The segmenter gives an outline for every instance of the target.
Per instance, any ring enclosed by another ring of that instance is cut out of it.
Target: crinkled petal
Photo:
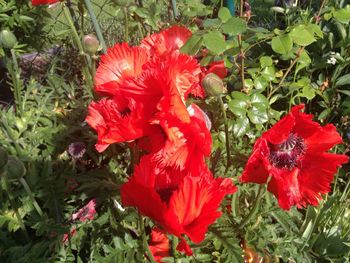
[[[261,184],[266,183],[269,176],[266,163],[267,163],[267,157],[269,153],[268,145],[266,140],[260,137],[256,142],[252,153],[247,162],[243,172],[240,178],[241,182],[245,183],[249,182]]]
[[[101,56],[101,60],[95,76],[95,90],[100,93],[104,95],[116,95],[121,84],[126,80],[131,78],[135,78],[140,75],[142,71],[142,67],[148,60],[148,55],[147,51],[141,48],[137,47],[131,47],[126,43],[121,44],[117,44],[113,47],[108,49],[106,54]]]

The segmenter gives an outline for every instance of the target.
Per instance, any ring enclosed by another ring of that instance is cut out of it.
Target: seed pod
[[[220,77],[213,73],[210,73],[206,75],[202,81],[202,85],[206,92],[208,96],[215,96],[213,97],[219,96],[224,93],[226,92],[226,90],[223,82],[221,78]]]
[[[19,179],[23,177],[26,173],[26,169],[22,161],[16,157],[12,156],[9,156],[6,168],[7,168],[7,175],[8,179],[13,180]]]
[[[99,48],[99,42],[96,37],[92,34],[87,34],[89,35],[85,35],[83,39],[83,48],[85,52],[91,55],[92,55],[96,54]]]
[[[4,48],[11,49],[16,45],[17,41],[16,37],[15,36],[11,31],[5,29],[0,32],[0,43]]]

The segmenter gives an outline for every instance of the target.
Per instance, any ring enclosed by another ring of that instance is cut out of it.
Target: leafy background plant
[[[198,245],[193,245],[195,257],[185,257],[172,249],[172,257],[163,259],[164,262],[243,262],[244,258],[264,258],[264,262],[349,262],[350,254],[349,195],[350,191],[348,165],[340,170],[334,181],[333,190],[318,207],[310,207],[304,210],[293,209],[288,212],[279,209],[274,198],[266,191],[258,206],[253,205],[261,192],[258,186],[240,184],[237,178],[242,171],[256,139],[295,104],[305,103],[307,112],[312,112],[321,123],[334,123],[344,138],[344,143],[334,150],[340,153],[349,153],[350,77],[349,73],[350,57],[350,5],[341,0],[322,1],[321,5],[310,0],[305,6],[272,8],[272,1],[250,1],[253,15],[249,21],[245,16],[240,0],[236,2],[237,12],[235,16],[218,1],[177,1],[176,9],[167,1],[147,0],[143,1],[97,0],[93,2],[93,10],[99,22],[103,36],[108,46],[124,41],[136,44],[146,35],[175,23],[181,23],[193,30],[193,36],[180,51],[199,56],[204,49],[207,54],[200,60],[203,67],[216,60],[223,60],[230,73],[226,80],[228,91],[223,100],[228,120],[228,138],[225,133],[225,122],[221,111],[217,111],[218,101],[212,98],[197,102],[204,108],[213,123],[212,133],[214,145],[209,163],[214,174],[230,177],[239,187],[239,192],[222,204],[223,216],[209,229],[206,240]],[[126,144],[113,145],[102,156],[93,149],[97,137],[84,122],[88,104],[92,99],[91,85],[88,80],[95,58],[80,54],[61,6],[33,8],[28,1],[0,1],[1,29],[8,29],[16,35],[17,43],[13,49],[0,48],[2,67],[7,70],[1,82],[1,92],[10,87],[15,97],[2,96],[0,132],[1,147],[16,161],[16,167],[25,167],[24,178],[33,194],[32,199],[18,178],[5,181],[3,168],[0,198],[0,262],[145,262],[142,231],[137,212],[133,209],[124,210],[120,206],[119,187],[131,172],[131,156]],[[73,20],[80,37],[95,30],[84,1],[71,1],[70,10],[74,13]],[[94,197],[97,202],[97,213],[94,220],[78,223],[71,222],[71,215]],[[69,144],[82,141],[87,150],[82,159],[74,159],[68,152]],[[75,227],[77,232],[66,244],[62,240],[63,236]],[[230,159],[227,167],[227,140],[229,140]],[[146,219],[146,232],[154,224]],[[25,55],[34,53],[34,57],[26,62]],[[177,240],[171,237],[171,243],[175,248]],[[42,211],[42,215],[35,206],[34,199]]]

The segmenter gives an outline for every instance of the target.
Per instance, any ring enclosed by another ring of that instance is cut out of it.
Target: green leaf
[[[230,12],[228,8],[224,7],[221,7],[218,13],[218,16],[223,23],[227,22],[231,17],[232,17]]]
[[[273,62],[271,58],[272,57],[266,56],[261,56],[263,57],[259,57],[261,58],[259,59],[261,67],[264,68],[270,66],[272,66]]]
[[[286,35],[282,35],[274,37],[272,39],[271,45],[274,52],[281,54],[286,54],[291,50],[293,45],[292,39],[288,34]]]
[[[306,46],[316,41],[315,37],[314,36],[314,32],[309,28],[305,25],[299,25],[295,27],[294,27],[290,33],[289,34],[293,41],[295,43],[301,46]]]
[[[350,74],[345,74],[347,75],[341,76],[341,77],[337,79],[335,86],[341,86],[350,84]]]
[[[249,118],[252,123],[257,124],[262,124],[267,122],[268,120],[268,116],[266,110],[262,107],[255,105],[249,110],[248,115]]]
[[[339,10],[338,10],[334,12],[333,13],[334,18],[338,20],[338,21],[342,23],[347,24],[350,22],[350,8],[344,8]]]
[[[301,53],[299,58],[297,62],[296,70],[295,74],[296,74],[302,69],[306,67],[311,63],[311,59],[308,54],[306,50],[302,50],[304,51]]]
[[[264,69],[261,73],[261,74],[267,81],[271,81],[275,80],[275,68],[272,66],[268,67],[264,68]]]
[[[232,98],[233,98],[247,102],[251,101],[250,100],[250,97],[244,93],[236,91],[233,91],[231,94]]]
[[[250,126],[248,118],[245,117],[241,117],[240,119],[239,117],[233,126],[233,132],[235,137],[240,137],[246,134],[247,132],[250,128]]]
[[[234,36],[242,33],[247,30],[247,25],[246,21],[240,18],[235,17],[231,17],[227,22],[222,25],[222,30],[225,34],[229,34]]]
[[[308,86],[304,86],[302,92],[302,96],[308,99],[309,100],[313,99],[315,96],[315,91],[311,86],[307,85]]]
[[[212,31],[204,35],[203,40],[203,44],[211,51],[215,54],[219,54],[223,53],[226,49],[226,43],[224,37],[221,33],[216,31]]]
[[[180,50],[180,52],[190,55],[194,55],[197,54],[197,53],[201,47],[203,42],[203,40],[202,36],[194,35],[192,35],[185,44]]]
[[[338,92],[342,93],[348,96],[350,96],[350,91],[348,90],[338,90]]]
[[[266,97],[262,94],[261,94],[256,93],[251,96],[251,102],[253,106],[258,106],[258,107],[260,106],[265,109],[269,106],[269,103]]]
[[[248,104],[248,103],[242,100],[236,99],[234,99],[228,102],[228,107],[231,112],[237,116],[238,116],[242,117],[246,115]]]
[[[268,84],[267,80],[264,77],[260,76],[255,79],[254,80],[254,84],[255,88],[261,90],[266,88]]]

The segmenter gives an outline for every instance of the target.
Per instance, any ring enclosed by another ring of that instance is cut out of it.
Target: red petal
[[[219,206],[225,195],[230,194],[236,191],[236,189],[230,180],[220,178],[216,180],[212,179],[211,181],[204,179],[205,177],[200,176],[196,177],[188,176],[184,178],[182,185],[179,186],[179,190],[174,193],[169,202],[169,209],[173,210],[178,219],[180,224],[182,225],[185,231],[184,233],[189,236],[192,241],[198,243],[204,239],[208,226],[214,222],[221,214],[219,210],[218,212]]]
[[[294,127],[295,123],[295,118],[293,114],[289,113],[274,125],[267,131],[263,134],[263,137],[267,139],[267,141],[273,144],[279,144],[283,142],[288,138],[292,131]]]
[[[329,124],[323,127],[320,126],[314,133],[306,138],[305,141],[307,145],[307,150],[310,151],[317,151],[321,152],[323,151],[327,151],[336,145],[342,143],[342,137],[337,133],[335,125]]]
[[[161,56],[167,53],[175,50],[179,50],[191,36],[192,34],[187,28],[179,26],[174,26],[158,33],[153,34],[145,38],[142,42],[140,46],[148,50],[153,55]]]
[[[319,200],[322,199],[321,194],[325,194],[331,191],[331,187],[330,185],[336,173],[338,168],[343,164],[347,163],[349,158],[345,155],[341,155],[328,153],[323,153],[319,154],[314,154],[306,155],[302,162],[302,166],[301,173],[299,177],[300,190],[303,200],[297,205],[301,206],[305,206],[308,204],[314,205],[318,205]]]
[[[193,252],[190,247],[186,240],[184,238],[180,237],[180,243],[177,245],[176,249],[180,252],[182,252],[189,256],[192,256],[193,254]]]
[[[148,59],[148,55],[147,51],[141,48],[137,47],[131,47],[126,43],[121,44],[117,44],[113,47],[108,49],[106,54],[101,56],[101,60],[95,76],[95,89],[96,91],[105,95],[116,95],[118,91],[119,86],[127,79],[136,77],[140,75],[142,71],[142,66],[146,63]]]
[[[170,244],[169,240],[164,231],[157,227],[153,227],[151,234],[151,239],[149,242],[149,246],[150,250],[152,253],[154,258],[157,262],[161,262],[162,257],[169,257],[170,255]]]
[[[206,74],[213,73],[220,77],[220,78],[224,78],[226,77],[228,72],[227,69],[224,64],[224,61],[220,60],[222,61],[215,61],[211,63],[206,67],[208,67],[208,71],[207,69]]]
[[[166,204],[162,202],[159,195],[154,188],[149,187],[142,184],[135,179],[135,177],[131,177],[128,182],[122,185],[121,190],[121,196],[122,202],[124,206],[132,206],[137,208],[142,214],[151,218],[156,221],[162,225],[164,225],[164,215],[166,214],[167,208]]]
[[[267,166],[266,166],[268,162],[267,158],[269,154],[268,146],[266,140],[260,137],[256,142],[252,153],[248,160],[244,170],[239,180],[244,183],[250,182],[259,184],[266,183],[269,175],[268,173]]]
[[[143,136],[151,129],[148,119],[149,119],[153,111],[146,110],[143,105],[132,100],[128,101],[119,96],[118,98],[110,99],[105,98],[96,103],[92,102],[89,107],[88,114],[86,118],[87,123],[94,129],[95,129],[98,135],[98,141],[96,145],[96,149],[101,152],[107,148],[109,144],[134,140]]]
[[[60,1],[58,0],[32,0],[32,4],[33,6],[42,5],[47,5],[52,4]]]
[[[274,194],[278,201],[279,206],[285,210],[289,210],[292,206],[297,204],[301,201],[302,197],[300,191],[300,186],[298,181],[298,177],[300,172],[298,168],[294,168],[293,170],[272,168],[271,173],[272,177],[268,184],[268,191]]]

